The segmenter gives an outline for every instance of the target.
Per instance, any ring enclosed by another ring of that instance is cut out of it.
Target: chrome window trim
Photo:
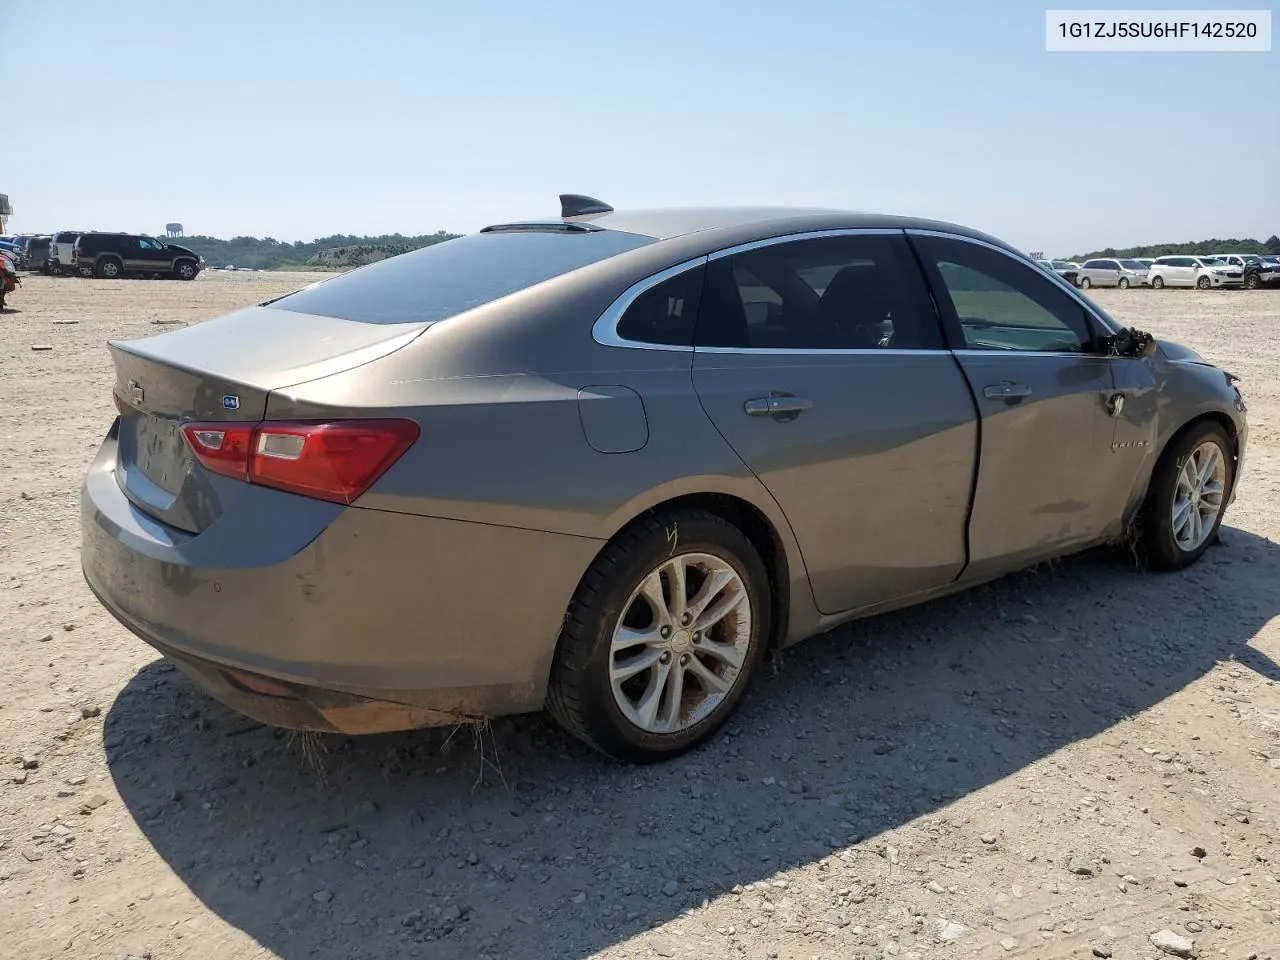
[[[950,232],[919,229],[906,229],[907,236],[930,236],[970,243],[1002,254],[1023,266],[1045,276],[1071,296],[1094,321],[1102,329],[1113,335],[1118,332],[1106,319],[1099,315],[1092,305],[1082,297],[1076,289],[1056,273],[1047,273],[1028,258],[1003,247],[975,238]],[[1007,351],[1012,354],[1032,355],[1036,352]]]
[[[952,351],[945,349],[861,348],[748,348],[713,346],[695,347],[695,351],[700,354],[797,356],[837,356],[860,355],[896,356],[950,356]]]
[[[966,347],[951,351],[958,356],[969,356],[1018,357],[1036,357],[1043,358],[1112,360],[1117,358],[1107,354],[1093,353],[1081,351],[1031,351],[979,349]]]
[[[695,348],[691,345],[656,344],[622,338],[617,331],[617,326],[626,311],[638,297],[653,287],[691,269],[706,265],[709,258],[704,255],[665,269],[633,284],[614,300],[593,324],[592,336],[596,343],[604,346],[637,349],[692,353]]]
[[[741,244],[713,252],[708,255],[708,260],[716,260],[754,250],[791,242],[849,236],[880,235],[905,235],[902,228],[842,228],[796,233],[761,239]]]

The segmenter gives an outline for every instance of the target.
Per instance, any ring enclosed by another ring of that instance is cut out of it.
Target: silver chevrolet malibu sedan
[[[993,237],[941,222],[813,209],[693,209],[621,212],[588,197],[564,195],[559,217],[500,225],[347,273],[219,319],[152,338],[111,343],[118,414],[89,472],[82,493],[83,573],[106,609],[215,697],[252,718],[292,728],[365,734],[546,709],[573,734],[613,758],[658,761],[705,741],[735,711],[768,648],[789,644],[845,621],[937,597],[1053,557],[1131,536],[1150,566],[1173,570],[1195,561],[1214,539],[1238,479],[1246,440],[1245,406],[1232,377],[1186,349],[1122,326],[1068,284]]]

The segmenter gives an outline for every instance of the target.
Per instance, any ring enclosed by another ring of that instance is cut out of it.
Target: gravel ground
[[[1280,546],[1280,292],[1095,291],[1095,299],[1121,320],[1188,344],[1242,376],[1253,427],[1244,480],[1218,546],[1183,574],[1141,574],[1114,551],[1077,557],[908,611],[855,624],[787,650],[761,678],[727,733],[693,755],[657,768],[624,768],[590,754],[539,716],[500,720],[488,728],[360,738],[300,738],[249,723],[208,700],[101,611],[81,581],[77,554],[79,481],[113,415],[106,338],[143,337],[311,283],[315,275],[205,275],[194,283],[28,279],[0,319],[0,664],[0,958],[296,958],[825,957],[1280,957]]]

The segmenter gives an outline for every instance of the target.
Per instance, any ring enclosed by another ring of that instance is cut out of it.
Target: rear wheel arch
[[[683,511],[698,510],[713,514],[740,530],[751,543],[764,563],[768,575],[771,598],[771,622],[768,635],[768,647],[782,646],[786,639],[790,614],[790,586],[792,574],[787,545],[774,522],[759,508],[746,499],[730,494],[711,492],[700,492],[671,497],[648,506],[619,526],[602,546],[600,553],[639,524]]]
[[[114,253],[103,253],[98,256],[93,269],[94,274],[100,278],[105,277],[118,277],[124,275],[124,266],[122,258]],[[107,269],[107,264],[115,267],[114,274]]]

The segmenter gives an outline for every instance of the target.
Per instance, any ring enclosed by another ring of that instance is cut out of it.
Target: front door
[[[975,463],[978,424],[964,375],[948,350],[922,279],[902,231],[862,231],[815,239],[784,241],[713,259],[708,266],[697,326],[693,371],[695,389],[715,426],[775,498],[794,530],[819,610],[831,614],[950,584],[965,565],[965,527]]]
[[[140,249],[140,264],[139,268],[148,272],[168,273],[172,268],[171,258],[163,243],[149,237],[142,237],[137,239]]]
[[[1101,538],[1122,511],[1124,497],[1116,493],[1117,462],[1112,458],[1114,386],[1110,358],[1093,351],[1096,338],[1083,304],[1010,253],[971,240],[923,234],[912,236],[932,281],[956,355],[974,393],[981,416],[981,456],[969,529],[969,576],[976,579],[1070,551]]]

